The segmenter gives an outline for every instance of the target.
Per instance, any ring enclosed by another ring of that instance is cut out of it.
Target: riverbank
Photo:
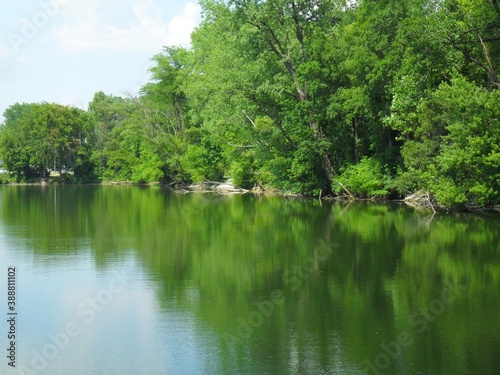
[[[449,207],[437,204],[433,198],[428,192],[421,190],[408,195],[402,198],[392,199],[381,197],[358,197],[352,194],[346,189],[344,193],[336,195],[330,195],[308,196],[301,194],[283,191],[270,187],[260,185],[249,189],[242,188],[234,185],[231,179],[222,182],[214,181],[206,181],[198,183],[184,184],[180,183],[162,184],[158,182],[140,183],[136,183],[129,181],[106,181],[90,183],[74,183],[67,175],[53,176],[46,178],[38,178],[28,182],[15,182],[10,179],[6,180],[5,175],[0,177],[0,186],[44,186],[67,185],[112,186],[158,186],[168,188],[178,192],[191,193],[234,194],[252,194],[262,196],[275,196],[310,199],[318,199],[322,201],[355,202],[366,201],[380,203],[402,203],[417,210],[423,210],[431,212],[435,214],[439,212],[461,211],[470,212],[492,212],[500,214],[500,205],[492,206],[475,206]]]

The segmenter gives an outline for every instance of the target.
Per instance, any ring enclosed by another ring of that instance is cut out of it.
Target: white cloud
[[[169,34],[170,36],[167,45],[177,45],[188,46],[190,43],[190,36],[192,32],[199,22],[201,8],[198,4],[188,3],[185,7],[183,12],[180,16],[176,16],[170,23],[168,27]]]
[[[176,45],[189,46],[190,40],[190,34],[199,22],[200,7],[193,3],[188,3],[181,14],[173,18],[168,24],[162,18],[161,10],[150,0],[134,0],[128,9],[124,9],[127,4],[112,1],[102,2],[96,7],[80,9],[71,8],[65,16],[66,23],[62,26],[53,29],[52,34],[66,50],[81,52],[93,50],[115,50],[129,52],[136,52],[143,51],[156,52],[164,45]]]

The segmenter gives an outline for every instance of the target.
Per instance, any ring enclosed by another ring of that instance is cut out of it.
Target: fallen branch
[[[483,40],[479,34],[478,33],[478,37],[480,41],[483,48],[486,60],[488,64],[488,68],[487,71],[494,83],[498,86],[500,82],[500,78],[497,75],[495,71],[491,62],[489,52]]]
[[[350,200],[354,200],[356,199],[354,195],[340,182],[338,182],[339,184],[347,194]]]
[[[425,192],[425,196],[423,197],[425,197],[427,201],[427,205],[431,208],[434,214],[436,214],[436,211],[433,204],[432,203],[430,196],[428,192]],[[432,218],[431,219],[432,221]]]

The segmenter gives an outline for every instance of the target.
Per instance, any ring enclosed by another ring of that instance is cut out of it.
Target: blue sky
[[[94,93],[101,90],[108,94],[123,96],[127,93],[137,94],[139,89],[149,78],[147,70],[151,65],[150,58],[166,45],[178,45],[189,47],[190,34],[200,21],[200,8],[196,0],[34,0],[14,1],[0,0],[0,122],[5,109],[16,102],[25,103],[46,101],[86,108]]]

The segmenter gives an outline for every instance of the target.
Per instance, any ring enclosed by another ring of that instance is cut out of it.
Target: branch
[[[488,50],[482,39],[480,35],[478,33],[478,37],[483,47],[484,53],[488,64],[488,68],[487,71],[493,80],[493,81],[498,87],[500,80],[496,74],[494,70],[493,66],[491,62]]]
[[[303,36],[303,31],[299,21],[297,10],[297,7],[295,1],[292,2],[293,18],[296,28],[296,34],[298,41],[302,44],[304,43]]]
[[[276,35],[270,26],[264,21],[261,23],[266,27],[275,43],[281,54],[281,55],[285,55],[285,51]]]
[[[276,118],[277,117],[272,115],[268,109],[263,106],[256,98],[250,95],[247,95],[246,98],[250,100],[256,104],[263,113],[270,117],[273,121],[276,127],[280,130],[282,134],[291,146],[296,150],[298,149],[298,145],[293,141],[281,124]]]
[[[250,122],[253,126],[255,128],[257,127],[255,122],[244,112],[246,111],[243,111],[243,112],[245,116]]]
[[[283,92],[288,95],[290,96],[297,101],[300,102],[301,100],[300,96],[291,92],[287,90],[284,90]]]
[[[427,200],[427,204],[432,210],[435,215],[436,213],[436,211],[433,204],[432,203],[430,196],[428,192],[425,192],[424,198]]]
[[[461,52],[464,56],[466,58],[484,70],[491,78],[494,84],[498,86],[500,82],[499,78],[496,74],[491,63],[491,62],[487,48],[484,43],[484,40],[478,35],[480,42],[483,47],[487,62],[488,62],[488,66],[485,65],[477,59],[473,57],[466,51],[465,51],[458,46],[459,43],[449,39],[451,38],[445,38],[451,46]],[[460,44],[464,43],[462,42]]]
[[[448,43],[449,44],[456,48],[458,48],[458,45],[466,45],[475,44],[478,42],[474,40],[467,40],[453,41],[448,38],[444,38]],[[500,40],[500,36],[498,37],[492,37],[484,39],[482,40],[485,42],[489,42],[498,41]]]
[[[355,200],[355,196],[340,182],[338,182],[339,184],[347,194],[350,200]]]
[[[283,60],[284,58],[284,53],[281,53],[272,42],[265,34],[262,30],[260,25],[257,24],[251,21],[247,21],[249,24],[257,28],[261,33],[262,37],[266,43],[267,43],[271,50],[271,51],[275,53],[279,60]]]

